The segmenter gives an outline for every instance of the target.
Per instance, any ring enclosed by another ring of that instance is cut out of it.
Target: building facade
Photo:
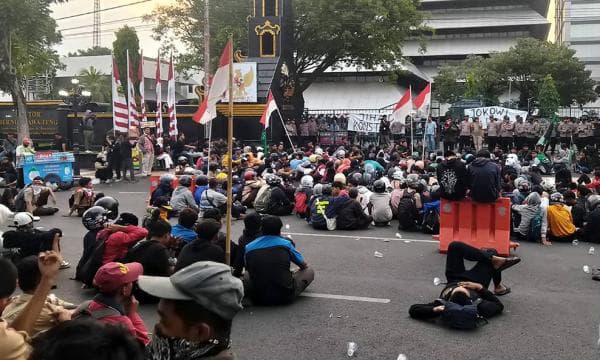
[[[564,9],[564,16],[565,20],[563,28],[563,41],[576,51],[576,55],[586,66],[586,68],[592,72],[591,77],[596,81],[600,81],[600,1],[586,0],[571,0],[565,2]]]

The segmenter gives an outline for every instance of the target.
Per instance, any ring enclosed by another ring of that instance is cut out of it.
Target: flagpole
[[[296,150],[295,147],[292,141],[281,113],[280,112],[278,108],[277,109],[277,113],[279,114],[284,130],[289,141],[291,145],[293,151],[295,154]]]
[[[233,145],[233,34],[230,34],[229,39],[230,44],[229,49],[229,106],[228,133],[228,175],[227,198],[226,236],[225,253],[226,251],[226,264],[231,265],[231,236],[232,214],[232,203],[233,199],[232,186],[232,178],[233,172],[232,167]]]

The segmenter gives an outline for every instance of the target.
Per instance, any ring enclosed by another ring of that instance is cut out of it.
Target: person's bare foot
[[[542,240],[542,245],[547,246],[552,246],[552,243],[551,242],[546,240]]]

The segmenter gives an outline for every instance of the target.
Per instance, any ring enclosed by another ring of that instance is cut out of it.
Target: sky
[[[136,29],[140,42],[140,47],[144,52],[145,56],[155,56],[161,43],[151,39],[153,22],[144,22],[141,17],[150,13],[159,5],[174,4],[178,0],[151,0],[145,2],[112,10],[101,11],[101,45],[112,49],[112,43],[115,39],[114,32],[122,26],[127,25]],[[73,52],[79,49],[86,49],[92,47],[93,14],[84,15],[65,19],[60,18],[94,11],[94,0],[69,0],[65,3],[51,5],[52,17],[57,20],[58,28],[63,36],[62,44],[55,47],[59,54],[66,56],[68,52]],[[137,2],[141,0],[101,0],[100,5],[101,9]]]

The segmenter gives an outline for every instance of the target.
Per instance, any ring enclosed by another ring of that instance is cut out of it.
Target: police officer
[[[533,118],[529,117],[526,121],[525,132],[525,139],[524,141],[527,146],[531,149],[533,149],[537,141],[537,137],[538,137],[535,126],[536,123],[534,123]]]
[[[487,127],[487,136],[488,150],[493,153],[498,142],[498,138],[499,128],[500,122],[496,120],[493,116],[490,116],[489,121]]]
[[[524,122],[522,117],[517,115],[516,119],[516,123],[514,125],[514,132],[515,146],[518,150],[522,149],[522,148],[524,144],[527,126]]]
[[[571,139],[573,132],[573,125],[570,121],[570,119],[566,118],[558,125],[558,132],[560,139],[561,144],[567,144],[567,146],[571,146]]]
[[[508,152],[511,148],[513,144],[513,135],[514,127],[511,123],[509,117],[505,115],[501,124],[500,129],[500,133],[501,143],[503,151]]]
[[[464,117],[460,124],[460,139],[459,152],[462,152],[465,147],[470,147],[471,141],[471,125],[468,120],[468,117]]]

